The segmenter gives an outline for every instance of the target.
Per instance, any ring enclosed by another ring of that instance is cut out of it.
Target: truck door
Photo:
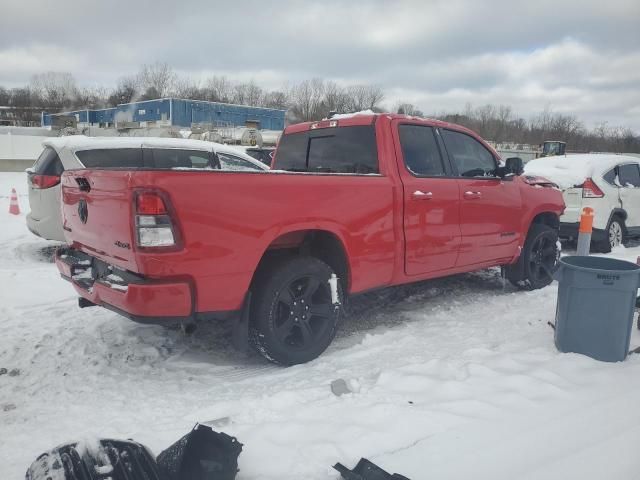
[[[404,210],[405,271],[407,275],[419,275],[431,272],[445,271],[455,266],[460,242],[459,209],[459,195],[457,179],[452,178],[437,141],[433,127],[419,124],[397,123],[397,128],[393,132],[400,176],[403,184]]]
[[[634,163],[629,164],[623,164],[618,166],[619,194],[622,207],[627,213],[626,225],[627,229],[632,229],[632,233],[640,233],[640,168],[638,164]]]
[[[465,266],[511,258],[516,254],[521,241],[521,226],[522,204],[519,187],[513,180],[497,178],[495,174],[498,163],[492,152],[471,135],[456,130],[442,129],[440,131],[452,168],[457,176],[460,193],[460,215],[461,241],[460,250],[457,261],[457,266]]]

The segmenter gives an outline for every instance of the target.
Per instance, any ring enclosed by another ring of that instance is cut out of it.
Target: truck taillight
[[[143,191],[136,194],[135,204],[136,208],[135,223],[137,246],[144,248],[157,248],[176,247],[178,243],[177,231],[171,217],[167,198],[159,193],[152,191]]]
[[[166,206],[163,199],[157,193],[147,192],[142,192],[137,195],[136,202],[137,213],[145,215],[163,215],[167,213]]]
[[[582,198],[600,198],[604,197],[604,192],[595,184],[591,178],[587,178],[582,186]]]

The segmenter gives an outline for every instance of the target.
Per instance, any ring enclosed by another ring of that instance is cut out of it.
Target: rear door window
[[[120,149],[97,149],[80,151],[76,151],[76,155],[82,164],[87,168],[140,168],[144,167],[142,149],[138,148],[122,148]]]
[[[154,168],[161,169],[184,168],[211,168],[211,155],[209,151],[188,150],[178,149],[122,148],[120,149],[100,149],[77,151],[76,155],[86,168]]]
[[[399,134],[403,155],[405,165],[409,171],[418,176],[445,176],[445,170],[441,155],[434,132],[432,127],[405,124],[399,126]]]
[[[635,188],[640,187],[640,169],[638,164],[626,164],[618,166],[618,172],[619,182],[622,187],[631,188]]]
[[[326,173],[341,173],[370,174],[379,172],[375,134],[373,126],[353,126],[351,127],[329,128],[291,134],[283,136],[276,152],[275,169],[292,171]]]
[[[150,149],[152,152],[152,165],[145,165],[146,167],[162,169],[185,168],[211,168],[211,154],[205,151],[174,149]],[[147,163],[146,158],[144,163]]]
[[[33,172],[38,175],[55,176],[59,176],[64,172],[64,167],[56,151],[51,147],[45,147],[45,148],[38,158],[33,167]]]
[[[460,176],[469,177],[495,176],[496,167],[497,167],[495,159],[491,152],[484,147],[481,143],[469,135],[463,133],[450,130],[442,130],[442,136],[448,153]]]

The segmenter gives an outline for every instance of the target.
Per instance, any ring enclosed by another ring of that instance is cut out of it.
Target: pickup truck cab
[[[520,176],[502,165],[497,153],[473,132],[453,124],[402,115],[361,114],[287,126],[280,141],[271,171],[236,172],[150,168],[86,169],[65,172],[62,177],[63,226],[69,247],[60,250],[55,261],[63,277],[71,282],[82,298],[81,305],[100,305],[139,321],[156,322],[190,321],[243,312],[250,343],[266,358],[285,365],[307,362],[321,354],[332,341],[349,295],[379,288],[502,265],[507,278],[518,287],[533,289],[548,285],[558,256],[557,235],[564,204],[560,191],[544,179]]]

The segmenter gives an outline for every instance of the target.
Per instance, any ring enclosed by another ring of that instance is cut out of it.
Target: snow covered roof
[[[638,159],[630,156],[607,154],[578,154],[572,155],[548,157],[536,159],[529,162],[525,165],[524,172],[527,175],[533,175],[545,177],[557,184],[563,189],[569,188],[583,183],[585,179],[597,175],[603,174],[617,165],[627,163],[638,163]]]
[[[71,136],[58,137],[45,140],[42,145],[52,147],[58,151],[64,148],[75,151],[83,150],[96,149],[131,148],[154,148],[177,149],[185,149],[207,151],[218,153],[238,154],[238,150],[228,145],[206,141],[187,139],[171,138],[149,137],[89,137],[82,135],[73,135]]]
[[[331,117],[332,121],[334,119],[341,119],[352,118],[356,116],[363,115],[375,115],[375,113],[371,109],[367,109],[367,110],[358,111],[358,112],[339,114],[335,114]]]

